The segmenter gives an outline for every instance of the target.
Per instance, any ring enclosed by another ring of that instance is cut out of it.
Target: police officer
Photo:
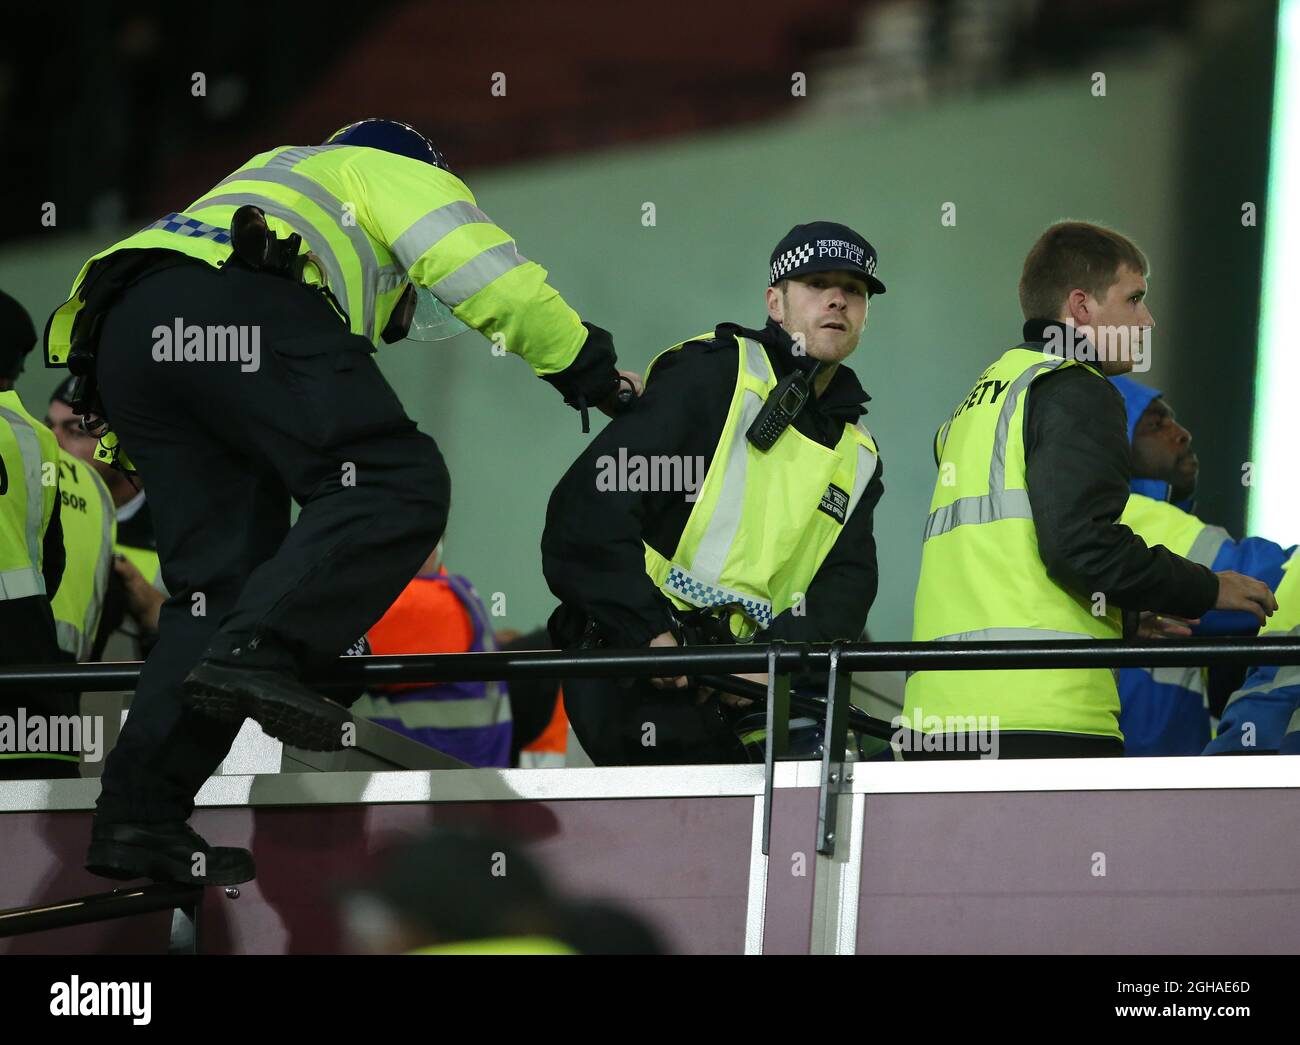
[[[612,422],[569,469],[550,499],[542,545],[545,579],[563,605],[550,622],[556,643],[629,647],[757,640],[825,641],[860,637],[878,585],[872,514],[883,490],[877,446],[860,421],[869,398],[845,360],[857,347],[872,296],[886,290],[875,274],[877,253],[862,236],[842,224],[820,221],[794,227],[771,253],[765,327],[756,330],[729,323],[669,348],[652,362],[636,409]],[[740,700],[698,691],[680,676],[624,688],[612,680],[570,679],[564,682],[566,709],[583,748],[597,764],[747,761],[755,755]]]
[[[525,359],[577,409],[608,401],[620,384],[610,334],[584,323],[488,216],[427,138],[406,124],[369,119],[338,131],[319,147],[279,147],[258,155],[183,211],[170,214],[90,259],[48,327],[48,356],[96,379],[99,402],[83,389],[81,408],[105,415],[112,432],[100,445],[126,451],[149,489],[168,601],[162,611],[160,639],[143,670],[130,715],[105,769],[87,867],[106,877],[237,883],[254,875],[251,855],[243,849],[211,847],[186,825],[197,789],[223,760],[246,715],[287,744],[312,749],[340,749],[350,714],[300,682],[303,672],[327,669],[390,605],[433,550],[446,524],[450,481],[436,445],[417,429],[371,358],[377,341],[405,337],[424,287],[443,309]],[[289,527],[290,498],[302,507],[296,525]]]
[[[1231,571],[1217,574],[1160,546],[1149,547],[1118,521],[1128,499],[1131,461],[1121,396],[1104,377],[1131,370],[1133,354],[1115,334],[1155,325],[1145,302],[1147,261],[1135,244],[1107,228],[1068,221],[1046,229],[1027,256],[1019,286],[1025,339],[992,362],[938,433],[934,449],[939,471],[925,531],[912,637],[919,641],[1115,639],[1135,631],[1140,610],[1194,619],[1210,608],[1245,610],[1261,623],[1277,606],[1267,585]],[[904,757],[1069,757],[1123,754],[1116,683],[1110,668],[916,672],[907,681],[903,723],[928,737]],[[1189,633],[1184,623],[1152,620],[1153,635]]]
[[[56,663],[60,658],[50,601],[58,591],[65,568],[59,497],[58,447],[53,435],[26,410],[13,386],[37,337],[29,315],[19,303],[0,290],[0,665]],[[25,724],[45,720],[44,737],[52,738],[51,719],[77,713],[76,697],[61,691],[42,690],[0,691],[0,715],[6,719],[5,742],[0,748],[0,779],[66,777],[78,775],[78,753],[37,741]]]
[[[1123,375],[1110,378],[1124,399],[1133,458],[1131,493],[1120,520],[1151,546],[1159,544],[1214,571],[1231,570],[1260,580],[1276,591],[1282,579],[1284,567],[1294,550],[1260,537],[1233,538],[1226,529],[1205,523],[1192,510],[1200,464],[1189,431],[1180,423],[1162,393]],[[1120,720],[1127,755],[1198,755],[1210,741],[1213,694],[1207,691],[1207,670],[1202,668],[1124,668],[1119,672]],[[1250,614],[1210,611],[1193,630],[1196,635],[1254,635],[1259,622]],[[1239,668],[1234,681],[1218,687],[1221,694],[1233,689],[1243,676]],[[1270,630],[1276,630],[1276,620],[1270,622]]]

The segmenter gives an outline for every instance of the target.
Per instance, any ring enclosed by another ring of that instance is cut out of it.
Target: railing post
[[[200,937],[200,918],[204,892],[201,888],[188,900],[173,908],[168,947],[168,955],[193,955],[199,953]]]
[[[775,764],[778,759],[787,753],[789,744],[790,677],[788,672],[778,671],[779,654],[785,643],[778,640],[769,645],[767,666],[768,688],[766,712],[764,804],[762,852],[764,856],[770,855],[770,842],[774,789]]]
[[[841,666],[842,643],[836,642],[831,647],[829,654],[829,668],[818,818],[818,853],[833,855],[835,847],[835,830],[838,796],[845,783],[845,755],[847,743],[848,710],[850,702],[851,672]]]

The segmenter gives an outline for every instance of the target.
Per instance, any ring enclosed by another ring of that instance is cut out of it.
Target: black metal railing
[[[199,918],[203,895],[203,887],[178,883],[156,883],[151,885],[123,888],[114,891],[8,910],[0,910],[0,938],[9,937],[169,910],[172,912],[168,949],[168,954],[194,954],[198,952]]]
[[[307,679],[318,684],[383,685],[397,683],[530,678],[615,677],[636,678],[766,672],[768,676],[763,853],[768,854],[775,766],[787,749],[792,675],[825,676],[825,724],[818,820],[818,852],[834,854],[837,799],[848,783],[845,754],[851,720],[850,687],[854,671],[986,670],[999,669],[1200,666],[1220,664],[1275,665],[1300,664],[1300,639],[1287,636],[1244,639],[1189,639],[1141,643],[1112,641],[1070,642],[756,644],[667,649],[545,651],[345,657],[332,666],[328,676]],[[200,886],[159,884],[0,913],[0,937],[168,909],[174,910],[170,954],[196,951]],[[140,662],[0,667],[0,693],[42,686],[91,692],[132,689],[140,673]],[[756,695],[751,685],[741,695]]]
[[[308,681],[378,685],[417,682],[579,677],[622,677],[643,678],[682,674],[761,672],[769,670],[769,649],[775,653],[775,668],[782,673],[824,673],[829,669],[832,646],[838,648],[841,668],[846,671],[990,670],[995,669],[1202,666],[1222,664],[1279,665],[1300,663],[1300,639],[1287,636],[1249,639],[1189,639],[1142,643],[1065,641],[962,643],[940,642],[807,644],[783,643],[679,648],[396,655],[340,658],[330,669],[329,678],[317,677]],[[140,661],[89,664],[0,667],[0,692],[44,686],[89,692],[131,689],[139,677]]]

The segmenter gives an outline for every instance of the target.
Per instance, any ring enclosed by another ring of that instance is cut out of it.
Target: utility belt
[[[728,619],[733,611],[740,611],[738,605],[732,604],[684,611],[674,606],[670,611],[670,631],[679,646],[724,645],[736,644],[738,640],[732,632]],[[577,648],[582,649],[605,648],[608,644],[608,636],[600,624],[588,615]]]
[[[78,293],[84,303],[72,329],[67,366],[74,377],[69,396],[71,409],[81,417],[85,430],[100,440],[94,456],[125,472],[135,472],[112,433],[98,387],[96,365],[104,318],[127,288],[150,275],[183,264],[207,264],[181,252],[159,249],[119,251],[92,264]],[[347,317],[329,288],[321,262],[311,251],[301,252],[302,238],[297,232],[281,239],[269,229],[262,209],[245,204],[232,215],[230,234],[232,253],[227,265],[303,283],[308,265],[314,266],[322,282],[314,288],[321,290],[344,323]],[[413,285],[407,291],[394,310],[382,336],[387,344],[406,337],[417,303]]]
[[[720,723],[733,730],[749,759],[762,762],[766,737],[765,722],[766,686],[732,676],[707,674],[691,681],[691,686],[681,694],[684,700],[693,699],[696,689],[701,685],[751,700],[756,707],[732,707],[717,701],[711,702]],[[792,715],[791,751],[788,757],[820,757],[826,717],[825,680],[821,676],[795,677],[789,697]],[[728,617],[741,609],[736,603],[688,611],[672,608],[670,629],[680,646],[731,645],[742,642],[733,636]],[[888,750],[884,745],[911,731],[873,717],[854,705],[847,710],[851,744],[862,758]],[[605,648],[608,638],[599,623],[588,615],[578,649]],[[563,605],[551,622],[563,629]],[[619,679],[621,688],[631,688],[641,680]]]

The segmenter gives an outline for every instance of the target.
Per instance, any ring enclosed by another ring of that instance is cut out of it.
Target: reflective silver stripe
[[[923,541],[944,534],[961,525],[986,523],[1010,518],[1033,519],[1027,489],[1007,490],[1006,485],[1006,454],[1011,422],[1021,396],[1040,372],[1060,366],[1066,360],[1058,358],[1047,358],[1030,366],[1010,384],[996,423],[988,480],[989,493],[960,498],[931,512],[927,520]]]
[[[562,768],[566,766],[566,752],[532,751],[525,749],[519,753],[519,767],[533,769]]]
[[[744,359],[747,371],[752,378],[765,383],[775,377],[763,346],[752,339],[742,339],[744,347]]]
[[[937,637],[929,641],[950,642],[1046,641],[1053,640],[1084,641],[1093,641],[1097,636],[1044,629],[995,627]],[[1107,670],[1118,683],[1119,668],[1079,669],[1056,669],[1046,668],[1041,670]],[[905,674],[908,679],[922,672],[909,670]]]
[[[313,251],[320,260],[325,269],[329,288],[344,312],[351,316],[348,292],[344,274],[336,255],[321,231],[301,214],[268,197],[252,193],[232,193],[200,200],[192,209],[196,212],[219,206],[240,206],[251,204],[260,208],[267,214],[284,222],[308,239]]]
[[[84,638],[82,631],[70,622],[59,620],[55,620],[57,643],[60,649],[78,661],[86,659],[83,654]]]
[[[861,499],[878,465],[878,457],[862,444],[857,442],[858,458],[853,489],[851,493],[845,517],[846,521],[853,513]]]
[[[1093,641],[1096,637],[1091,635],[1043,629],[1023,628],[1001,628],[995,627],[937,637],[930,641],[975,642],[1069,640]]]
[[[1006,397],[998,418],[989,475],[989,492],[1006,490],[1005,469],[1005,460],[1011,420],[1014,415],[1020,397],[1041,370],[1054,369],[1066,360],[1058,357],[1045,359],[1030,366],[1014,380],[1006,393]]]
[[[390,265],[379,268],[377,287],[377,293],[382,296],[392,291],[406,281],[406,271],[397,265]]]
[[[743,399],[739,418],[723,473],[718,499],[692,561],[692,575],[708,585],[716,585],[741,522],[748,461],[748,443],[744,435],[763,406],[763,399],[754,391],[747,388],[742,392]],[[762,347],[750,339],[743,339],[745,364],[750,376],[765,382],[770,379],[770,364]]]
[[[527,259],[519,255],[513,242],[508,241],[483,251],[429,288],[438,299],[451,308],[455,308],[507,272],[527,263]]]
[[[391,248],[391,252],[404,269],[408,270],[435,245],[454,230],[468,224],[493,224],[490,218],[475,205],[467,201],[454,201],[424,214],[397,237]]]
[[[1206,526],[1195,539],[1186,555],[1187,559],[1207,567],[1211,567],[1223,544],[1231,538],[1227,530],[1217,526]]]
[[[314,154],[312,150],[287,150],[262,167],[246,169],[235,173],[218,183],[217,188],[234,182],[251,181],[277,184],[296,192],[313,202],[334,219],[336,228],[348,238],[360,262],[363,299],[362,304],[363,331],[367,338],[374,335],[375,299],[379,276],[379,263],[372,243],[359,225],[343,223],[344,203],[311,178],[293,172],[289,168]],[[311,246],[319,255],[318,238],[311,241]],[[297,154],[295,158],[287,157],[289,153]],[[331,281],[331,289],[337,293]]]
[[[964,497],[934,510],[928,517],[923,539],[947,532],[960,525],[988,523],[1009,518],[1033,519],[1027,490],[1006,490],[985,496]]]
[[[45,593],[44,577],[38,569],[31,567],[24,567],[0,572],[0,601],[23,598]]]
[[[1158,684],[1173,685],[1199,693],[1204,690],[1204,675],[1202,669],[1198,667],[1159,667],[1143,670],[1149,673],[1153,680]]]
[[[1227,702],[1226,707],[1245,696],[1266,695],[1283,688],[1300,685],[1300,665],[1284,665],[1279,668],[1275,676],[1269,681],[1247,689],[1241,689],[1233,693]]]
[[[39,586],[38,590],[27,594],[44,594],[46,590],[44,579],[40,572],[44,501],[41,482],[42,460],[40,441],[30,422],[22,414],[0,405],[0,418],[10,424],[23,465],[27,496],[25,531],[31,567]],[[8,583],[5,583],[5,597],[11,599],[27,596],[11,594]],[[9,571],[1,576],[7,578],[10,573],[17,574],[22,571]],[[15,587],[23,584],[15,575]]]
[[[1154,668],[1142,667],[1134,669],[1148,675],[1156,684],[1176,686],[1197,693],[1202,693],[1204,689],[1204,677],[1201,667],[1160,667]]]
[[[263,166],[268,167],[288,169],[307,159],[329,148],[337,148],[337,146],[317,146],[315,147],[290,147],[281,150]]]
[[[387,697],[371,695],[369,705],[362,713],[368,718],[391,718],[399,720],[406,728],[464,729],[490,726],[509,719],[500,718],[499,703],[481,698],[472,698],[456,700],[416,700],[394,704]]]
[[[100,554],[96,566],[91,602],[87,609],[83,631],[84,639],[84,649],[77,659],[82,660],[88,659],[92,650],[103,607],[110,576],[113,571],[112,562],[113,550],[113,527],[116,509],[104,482],[93,482],[102,503],[101,542]]]

